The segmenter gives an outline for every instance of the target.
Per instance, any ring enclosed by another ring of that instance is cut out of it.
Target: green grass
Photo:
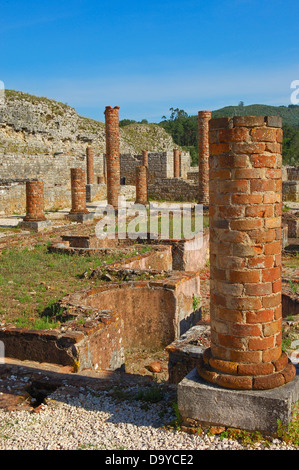
[[[58,301],[65,295],[85,287],[90,284],[90,280],[86,279],[82,274],[109,262],[128,256],[133,252],[104,255],[97,257],[61,254],[48,252],[46,244],[37,244],[31,249],[26,248],[22,249],[14,248],[2,251],[0,266],[0,320],[7,322],[15,322],[19,326],[39,328],[56,326],[55,322],[61,313],[57,307]],[[50,325],[50,318],[54,318],[54,325]],[[94,283],[99,282],[94,279]]]
[[[282,424],[280,419],[277,423],[278,425],[278,435],[282,440],[288,444],[292,444],[296,446],[299,446],[299,402],[297,401],[293,406],[292,415],[291,420],[288,426]]]

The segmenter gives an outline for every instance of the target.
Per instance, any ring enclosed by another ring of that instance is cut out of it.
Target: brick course
[[[146,150],[142,150],[142,165],[148,167],[148,151]]]
[[[117,106],[113,108],[108,105],[105,110],[106,139],[106,151],[107,173],[107,196],[108,204],[113,206],[116,210],[118,207],[118,200],[120,193],[120,162],[119,139],[119,107]]]
[[[86,152],[87,176],[87,184],[94,184],[94,165],[93,152],[93,148],[91,147],[87,147]]]
[[[211,118],[211,111],[198,111],[198,126],[199,148],[198,162],[199,170],[199,203],[204,204],[208,204],[209,200],[209,122]]]
[[[136,167],[136,203],[139,204],[145,205],[148,203],[147,182],[147,172],[148,170],[146,166],[138,166],[140,167]]]
[[[46,219],[44,212],[44,204],[43,185],[43,181],[26,181],[26,216],[24,217],[24,221],[45,221]]]
[[[266,152],[257,157],[255,145],[266,148],[266,142],[280,143],[282,137],[281,130],[278,126],[279,120],[259,117],[237,117],[210,120],[210,142],[213,142],[210,157],[210,235],[211,293],[210,297],[211,323],[211,347],[205,351],[203,363],[198,365],[197,369],[200,376],[207,380],[223,387],[239,389],[270,389],[284,384],[292,380],[296,374],[295,367],[289,362],[281,348],[281,252],[282,248],[281,229],[281,156],[277,151],[278,147],[273,146],[274,153]],[[276,367],[283,362],[283,367]],[[246,147],[246,156],[243,152]]]
[[[89,212],[86,207],[86,172],[80,168],[72,168],[71,171],[71,186],[72,206],[70,214],[88,214]]]
[[[178,149],[174,149],[173,151],[174,169],[174,177],[176,178],[180,177],[180,150]]]

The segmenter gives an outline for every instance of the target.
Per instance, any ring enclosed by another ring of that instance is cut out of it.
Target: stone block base
[[[46,220],[44,221],[26,221],[24,220],[19,223],[18,227],[27,230],[32,230],[38,232],[39,232],[46,229],[47,228],[51,225],[51,221]]]
[[[75,213],[73,214],[69,213],[68,216],[69,220],[80,223],[87,223],[92,221],[94,217],[94,214],[92,213],[77,214]]]
[[[255,430],[273,435],[277,434],[277,420],[280,419],[283,425],[288,425],[291,419],[291,415],[294,402],[299,400],[299,370],[294,380],[283,386],[270,390],[265,390],[247,391],[227,389],[214,385],[210,384],[199,377],[195,368],[178,384],[178,407],[185,425],[195,424],[206,426],[212,425],[230,427],[242,429],[249,431],[255,431]]]

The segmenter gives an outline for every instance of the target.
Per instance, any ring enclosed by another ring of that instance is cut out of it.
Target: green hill
[[[237,106],[229,106],[216,110],[212,111],[212,118],[240,116],[279,116],[282,118],[284,134],[282,156],[283,154],[283,161],[285,165],[299,165],[299,105],[277,106],[261,105],[257,104],[245,106],[241,103]],[[175,143],[191,153],[192,165],[196,166],[198,163],[198,119],[197,115],[190,116],[183,110],[170,108],[170,117],[168,120],[164,115],[159,125],[162,127],[171,135]]]
[[[254,105],[243,106],[245,105],[233,106],[229,106],[222,108],[218,110],[212,111],[212,117],[215,118],[219,117],[242,116],[280,116],[283,121],[283,125],[289,125],[293,127],[299,127],[299,105],[279,106],[273,106],[258,104],[252,104]]]

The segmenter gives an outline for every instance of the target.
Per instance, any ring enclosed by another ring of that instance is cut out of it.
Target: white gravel
[[[0,450],[74,450],[78,449],[95,450],[154,450],[158,451],[181,450],[249,450],[236,441],[231,440],[217,436],[210,436],[205,433],[201,435],[192,435],[176,429],[165,429],[166,425],[170,423],[175,417],[170,397],[165,394],[163,401],[154,404],[135,400],[116,400],[109,391],[94,392],[90,389],[81,388],[80,393],[74,396],[72,390],[65,386],[63,391],[59,390],[50,395],[39,413],[27,411],[8,411],[0,410]],[[299,450],[298,447],[289,446],[275,438],[267,448],[262,443],[255,445],[254,450]],[[132,397],[136,392],[136,386],[132,390]]]

